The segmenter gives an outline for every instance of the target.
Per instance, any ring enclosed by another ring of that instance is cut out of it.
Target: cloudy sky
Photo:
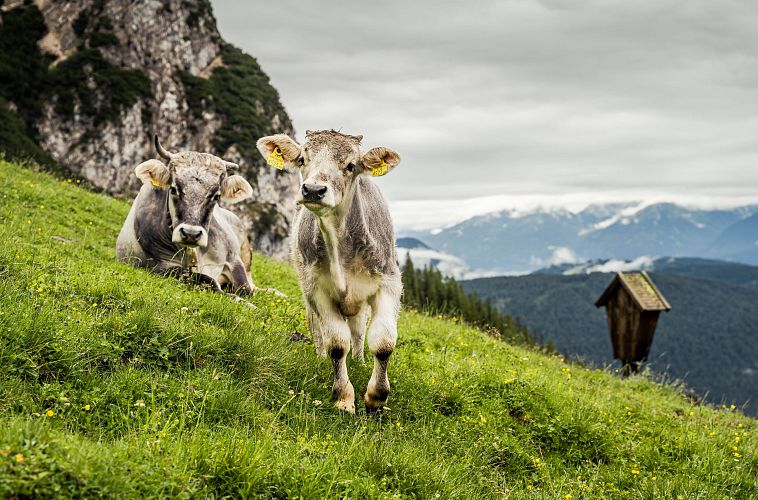
[[[719,205],[758,202],[758,2],[751,0],[702,1],[698,0],[531,0],[460,2],[438,1],[324,2],[212,0],[223,37],[256,57],[278,90],[302,141],[305,129],[334,128],[364,136],[364,146],[386,145],[401,153],[403,164],[379,182],[400,227],[444,225],[470,215],[500,208],[561,205],[576,209],[592,201],[627,200],[671,200],[691,204]]]

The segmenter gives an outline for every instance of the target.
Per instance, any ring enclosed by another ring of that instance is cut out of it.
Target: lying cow
[[[368,347],[374,358],[374,369],[364,397],[367,411],[379,410],[385,405],[390,389],[387,373],[387,364],[396,344],[398,315],[402,290],[401,276],[396,257],[393,227],[387,205],[378,188],[368,177],[385,174],[400,163],[399,154],[382,146],[362,153],[359,148],[362,136],[352,136],[333,131],[307,132],[302,147],[285,135],[268,136],[257,140],[257,148],[276,167],[292,166],[299,167],[302,180],[292,242],[293,259],[304,295],[309,326],[319,355],[329,354],[334,367],[333,399],[339,409],[355,413],[354,389],[348,377],[346,359],[352,343],[353,357],[363,360],[364,339],[369,318]]]
[[[251,294],[254,289],[249,272],[251,266],[252,248],[247,238],[243,224],[236,215],[218,205],[219,201],[234,203],[252,196],[252,188],[243,177],[230,174],[238,169],[237,165],[207,153],[189,152],[170,153],[162,147],[156,134],[155,146],[158,153],[166,162],[154,159],[148,160],[136,167],[135,173],[144,183],[135,199],[117,240],[117,258],[121,261],[149,269],[161,275],[175,275],[188,274],[193,282],[206,285],[216,292],[227,290],[241,294]]]

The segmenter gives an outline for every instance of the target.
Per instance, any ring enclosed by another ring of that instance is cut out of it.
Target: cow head
[[[146,184],[157,190],[168,190],[167,203],[173,229],[172,240],[177,245],[187,247],[205,247],[208,243],[208,232],[212,213],[219,201],[234,203],[252,196],[252,188],[245,178],[231,174],[239,168],[237,164],[226,161],[208,153],[188,152],[171,153],[165,150],[155,135],[155,148],[165,162],[153,158],[137,166],[134,173]]]
[[[262,155],[273,165],[279,168],[296,167],[300,170],[301,184],[297,202],[318,215],[329,213],[340,208],[345,200],[351,198],[356,186],[356,179],[361,175],[379,176],[384,175],[396,167],[400,161],[399,155],[390,149],[382,147],[373,148],[363,153],[359,150],[362,136],[348,135],[332,131],[307,131],[305,143],[301,146],[284,134],[263,137],[257,141],[257,146]]]

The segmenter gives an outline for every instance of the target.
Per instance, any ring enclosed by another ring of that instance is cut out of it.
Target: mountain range
[[[646,256],[670,256],[711,258],[758,265],[758,206],[753,205],[730,209],[694,209],[671,203],[639,204],[594,204],[579,212],[564,210],[541,210],[525,213],[507,210],[474,217],[442,230],[406,232],[439,251],[459,258],[474,270],[500,274],[522,274],[553,265],[582,262],[595,259],[614,259],[631,260]]]

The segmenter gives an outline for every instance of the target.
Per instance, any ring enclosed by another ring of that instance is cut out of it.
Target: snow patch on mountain
[[[613,259],[600,263],[586,263],[566,270],[561,274],[568,275],[588,274],[598,272],[603,273],[624,272],[628,272],[646,270],[650,270],[654,268],[656,258],[649,256],[641,256],[633,260],[629,261]]]
[[[616,213],[607,218],[600,221],[587,228],[585,228],[579,231],[579,236],[584,236],[593,232],[606,229],[618,223],[626,225],[632,222],[631,217],[632,217],[652,204],[648,202],[642,202],[638,204],[624,207]]]

